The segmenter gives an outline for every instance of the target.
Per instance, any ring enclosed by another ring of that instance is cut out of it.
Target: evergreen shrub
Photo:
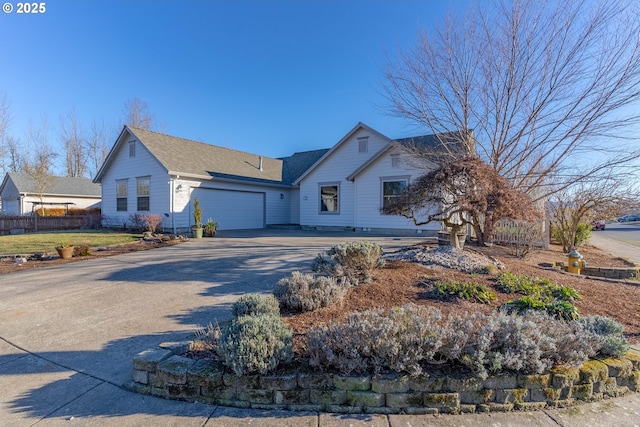
[[[600,343],[597,350],[598,354],[606,357],[611,356],[616,357],[626,353],[629,349],[629,344],[627,340],[623,335],[623,329],[622,325],[613,319],[604,316],[595,315],[582,318],[580,321],[586,331],[596,337],[597,337]]]
[[[595,331],[611,332],[610,336],[619,337],[618,329],[610,322],[591,320],[583,322],[561,320],[541,311],[530,311],[520,314],[499,311],[488,314],[479,313],[463,316],[451,316],[443,321],[440,311],[435,308],[408,304],[402,307],[386,311],[380,309],[351,314],[345,321],[312,328],[307,334],[307,346],[311,366],[324,370],[336,370],[344,374],[371,372],[376,373],[388,370],[408,373],[412,375],[420,374],[425,364],[439,364],[446,363],[466,366],[482,379],[491,374],[508,371],[526,374],[541,373],[555,366],[562,365],[577,366],[599,352],[603,353],[603,339]],[[611,340],[611,347],[615,347],[619,341]],[[617,352],[623,351],[625,347],[619,346]]]
[[[235,302],[233,304],[231,309],[232,313],[235,318],[248,315],[256,315],[265,314],[278,317],[280,314],[279,304],[276,298],[272,295],[264,295],[253,293],[251,294],[246,294],[241,297]]]
[[[217,351],[226,366],[233,370],[235,374],[239,376],[257,373],[264,374],[274,371],[282,363],[288,363],[293,358],[293,350],[292,333],[279,317],[269,314],[256,314],[237,317],[228,325],[224,327],[219,341]]]
[[[311,311],[321,307],[325,307],[333,304],[341,300],[347,292],[348,287],[339,283],[335,277],[316,276],[295,271],[289,276],[278,281],[274,290],[274,295],[282,307],[298,312]]]
[[[384,261],[380,257],[383,252],[381,247],[375,243],[366,241],[356,241],[339,244],[334,246],[327,251],[328,259],[321,255],[316,258],[312,265],[312,270],[319,273],[337,277],[344,277],[353,284],[356,285],[361,281],[365,283],[371,281],[371,274],[373,270],[384,265]]]
[[[422,372],[421,362],[432,358],[439,345],[439,329],[438,324],[441,319],[441,313],[437,308],[407,304],[402,307],[392,309],[386,312],[382,309],[370,310],[352,314],[342,323],[333,322],[326,326],[320,326],[310,329],[307,334],[307,346],[311,366],[323,370],[334,369],[344,374],[370,372],[378,373],[385,370],[404,371],[416,376]]]

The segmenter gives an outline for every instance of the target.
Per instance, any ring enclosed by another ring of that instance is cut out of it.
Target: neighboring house
[[[101,197],[100,185],[93,183],[90,179],[65,177],[52,177],[45,187],[41,200],[39,187],[27,173],[8,172],[0,186],[0,196],[2,200],[2,214],[7,215],[27,215],[32,213],[35,203],[37,209],[40,203],[44,203],[46,208],[57,207],[83,208],[100,207]]]
[[[93,181],[102,185],[102,212],[107,225],[120,226],[136,213],[163,215],[163,229],[179,232],[187,232],[192,224],[193,199],[197,198],[203,210],[203,222],[211,218],[219,223],[219,229],[252,229],[281,224],[298,224],[305,228],[376,231],[403,231],[412,233],[439,230],[439,223],[418,227],[405,218],[381,214],[381,209],[386,200],[392,199],[408,184],[424,173],[424,160],[419,167],[415,159],[401,152],[398,147],[408,142],[436,146],[436,137],[427,136],[394,141],[362,123],[358,123],[349,133],[330,149],[296,153],[289,157],[277,159],[206,144],[127,126],[123,129]]]

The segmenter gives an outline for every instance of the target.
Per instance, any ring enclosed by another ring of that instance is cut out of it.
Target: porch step
[[[301,226],[298,224],[271,224],[266,226],[267,229],[286,230],[301,230]]]

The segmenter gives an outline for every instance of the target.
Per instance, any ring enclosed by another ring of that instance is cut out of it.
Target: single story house
[[[7,215],[29,215],[43,203],[46,207],[92,208],[100,207],[101,197],[101,189],[99,184],[93,183],[91,179],[66,177],[52,177],[47,181],[41,198],[39,186],[27,173],[9,172],[4,178],[0,188],[0,196],[2,200],[2,214]]]
[[[136,213],[154,213],[163,216],[163,229],[186,233],[193,224],[193,201],[197,198],[203,211],[203,223],[210,217],[219,223],[219,229],[254,229],[283,224],[295,224],[307,229],[328,229],[419,233],[439,230],[439,222],[418,228],[409,219],[381,214],[382,205],[424,172],[424,161],[420,165],[398,148],[407,141],[423,144],[438,144],[435,136],[423,136],[409,139],[393,140],[360,122],[331,148],[297,153],[285,158],[273,158],[206,144],[125,125],[93,181],[102,186],[102,211],[106,225],[119,226]]]

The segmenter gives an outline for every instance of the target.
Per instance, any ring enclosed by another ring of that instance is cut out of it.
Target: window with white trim
[[[382,205],[384,209],[403,194],[407,187],[408,179],[389,179],[382,181]]]
[[[150,211],[150,177],[141,177],[137,179],[137,186],[136,184],[137,192],[137,211]]]
[[[339,190],[340,186],[336,183],[337,184],[324,185],[320,185],[319,189],[320,195],[320,213],[339,213]]]
[[[131,141],[128,143],[129,149],[129,157],[135,157],[135,141]]]
[[[359,137],[358,140],[358,147],[359,153],[367,153],[368,151],[368,136],[364,137]]]
[[[116,197],[117,211],[122,211],[126,212],[128,208],[127,206],[128,186],[128,179],[121,179],[116,181]]]

